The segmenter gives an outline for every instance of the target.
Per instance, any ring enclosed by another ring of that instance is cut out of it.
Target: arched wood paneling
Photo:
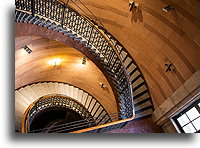
[[[63,43],[54,40],[36,36],[21,36],[15,38],[15,45],[16,51],[15,60],[15,87],[16,89],[27,84],[35,82],[44,81],[52,81],[65,82],[73,85],[83,89],[87,91],[96,98],[97,98],[100,103],[104,106],[108,113],[112,113],[117,112],[117,107],[114,95],[110,86],[108,82],[102,73],[95,65],[88,59],[86,65],[81,64],[81,60],[84,55],[73,48]],[[48,61],[55,58],[61,58],[61,64],[55,67],[49,65]],[[27,44],[33,51],[31,54],[27,54],[25,51],[20,48]],[[102,89],[99,83],[104,83],[107,87],[107,89]]]
[[[83,2],[97,17],[104,25],[106,29],[110,32],[122,43],[132,56],[140,67],[149,86],[155,109],[161,104],[194,73],[199,69],[199,45],[200,47],[199,38],[199,0],[136,0],[139,4],[139,8],[137,11],[129,12],[128,0],[84,0]],[[175,67],[175,72],[165,72],[166,68],[164,65],[169,60]],[[176,9],[167,13],[162,10],[166,5],[171,5]],[[83,8],[87,12],[88,12],[77,0],[75,3]],[[68,3],[78,10],[76,6],[71,2]]]

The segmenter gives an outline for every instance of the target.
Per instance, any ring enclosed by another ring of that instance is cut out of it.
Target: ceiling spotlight
[[[166,6],[163,8],[163,11],[168,12],[171,10],[174,10],[174,7],[170,5]]]
[[[82,64],[86,65],[87,58],[85,57],[83,57],[82,60]]]
[[[29,48],[31,47],[29,47],[26,45],[21,48],[24,50],[29,54],[31,54],[33,51]]]
[[[49,64],[53,66],[54,67],[58,66],[59,65],[60,65],[61,60],[59,59],[53,59],[49,61]]]
[[[132,11],[134,7],[135,10],[139,5],[139,3],[132,1],[134,0],[129,0],[130,11]]]
[[[99,84],[101,88],[106,89],[107,89],[107,86],[101,82]]]
[[[171,71],[175,70],[174,69],[174,67],[172,63],[168,61],[166,64],[163,64],[167,67],[166,72]]]

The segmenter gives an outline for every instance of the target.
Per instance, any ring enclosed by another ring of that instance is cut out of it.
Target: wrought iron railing
[[[127,119],[131,120],[134,116],[134,104],[133,100],[136,100],[138,106],[145,101],[150,99],[148,93],[148,89],[145,81],[137,65],[130,55],[126,50],[106,29],[101,26],[97,26],[95,22],[86,17],[81,15],[63,2],[55,0],[16,0],[16,22],[31,23],[39,26],[40,25],[49,29],[57,30],[67,36],[72,38],[80,43],[78,44],[83,44],[89,51],[93,52],[100,61],[102,65],[107,71],[112,79],[118,94],[117,100],[119,100],[120,112],[122,114],[121,119]],[[145,90],[140,90],[141,86],[146,86]],[[140,79],[142,79],[141,83],[137,82]],[[135,97],[133,97],[133,91],[134,89]],[[152,106],[151,104],[147,109],[151,108]],[[145,94],[145,97],[139,98]]]
[[[73,131],[79,129],[89,128],[109,123],[112,121],[118,120],[122,115],[119,111],[119,113],[107,114],[96,117],[92,116],[90,112],[83,106],[74,100],[68,98],[63,96],[55,95],[57,96],[45,96],[39,99],[35,102],[32,105],[31,109],[29,109],[25,118],[26,123],[25,128],[26,126],[26,132],[29,133],[42,133],[40,132],[47,133],[52,133],[52,132],[56,133],[60,133]],[[36,115],[42,111],[46,110],[45,109],[51,108],[54,107],[58,107],[70,109],[76,112],[80,115],[82,116],[83,120],[80,120],[68,123],[53,126],[46,128],[31,130],[29,130],[30,126]],[[120,125],[116,126],[119,127],[119,126]]]
[[[82,42],[84,41],[86,42],[86,46],[90,47],[98,53],[98,55],[101,59],[107,69],[108,69],[117,85],[116,86],[118,90],[119,94],[119,99],[123,105],[121,110],[124,112],[129,113],[126,118],[132,117],[133,113],[133,107],[131,90],[132,90],[129,80],[129,76],[126,73],[125,67],[123,65],[123,61],[115,49],[105,37],[105,35],[97,28],[86,18],[82,16],[78,13],[68,6],[58,1],[54,0],[16,0],[16,9],[26,11],[30,13],[31,12],[34,17],[30,17],[29,21],[33,20],[36,24],[36,19],[38,23],[44,18],[35,17],[37,15],[42,16],[58,23],[59,24],[55,24],[55,27],[59,27],[66,30],[65,34],[67,35],[69,29],[77,34],[74,34],[75,38],[79,36],[82,38]],[[24,13],[22,17],[25,15]]]
[[[92,116],[90,112],[81,104],[76,101],[76,100],[68,98],[69,97],[59,95],[53,96],[45,96],[41,98],[40,98],[32,104],[31,105],[30,110],[29,108],[27,113],[26,113],[24,121],[25,121],[25,126],[24,124],[25,129],[22,129],[29,133],[44,132],[65,132],[73,130],[78,129],[85,127],[90,127],[103,124],[110,122],[111,122],[110,116],[106,113],[105,115],[96,117]],[[38,114],[46,109],[50,108],[54,108],[53,107],[59,108],[57,107],[63,108],[70,109],[78,113],[84,120],[80,120],[75,122],[73,122],[66,124],[59,125],[51,127],[51,129],[48,128],[38,129],[30,131],[30,126],[32,122]]]
[[[66,83],[58,82],[47,81],[43,82],[39,82],[26,85],[15,90],[15,93],[21,95],[16,95],[16,103],[19,104],[18,102],[22,101],[23,102],[27,102],[32,103],[28,106],[24,108],[27,108],[23,116],[22,122],[23,126],[22,127],[22,131],[25,132],[29,132],[29,127],[35,117],[36,116],[45,109],[54,107],[67,108],[73,110],[79,114],[85,120],[90,119],[90,122],[94,121],[95,125],[99,125],[111,122],[117,120],[121,117],[119,115],[119,118],[114,118],[110,119],[107,111],[106,110],[99,101],[90,94],[82,89],[72,85]],[[34,97],[31,96],[33,95],[39,99],[33,102]],[[20,112],[21,107],[16,110],[17,113],[21,113]],[[42,90],[44,89],[48,89],[48,93],[43,91]],[[57,86],[57,92],[55,89],[51,89]],[[61,94],[57,94],[59,89]],[[26,94],[32,92],[27,96]],[[37,94],[32,94],[35,92],[37,92]],[[21,99],[20,96],[24,96]],[[61,91],[64,90],[66,91]]]
[[[106,111],[102,110],[99,115],[96,118],[94,113],[93,116],[84,106],[75,100],[62,95],[58,95],[46,96],[40,98],[30,105],[25,114],[24,114],[22,131],[28,133],[42,133],[40,132],[47,133],[57,132],[58,133],[69,132],[80,129],[89,128],[106,124],[106,123],[110,123],[113,121],[117,121],[123,116],[120,112],[108,114],[108,113],[102,115],[101,113]],[[63,108],[70,109],[78,113],[83,119],[84,120],[80,120],[68,123],[53,126],[46,128],[30,130],[30,126],[31,124],[40,112],[42,112],[46,109],[52,108],[54,107],[59,108],[57,107]],[[86,131],[92,133],[90,132],[102,131],[102,129],[96,130],[98,129],[96,129],[91,131]],[[114,126],[114,124],[112,127],[108,127],[112,129],[120,126],[118,125]],[[124,122],[119,125],[124,125]]]

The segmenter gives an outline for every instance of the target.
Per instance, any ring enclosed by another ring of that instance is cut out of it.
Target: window
[[[199,99],[196,101],[184,110],[177,115],[173,117],[173,119],[181,132],[184,133],[200,133],[200,99]]]

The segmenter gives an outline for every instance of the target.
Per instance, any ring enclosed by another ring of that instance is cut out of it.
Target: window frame
[[[200,109],[199,102],[200,104],[200,100],[199,98],[196,100],[191,104],[181,111],[176,115],[173,117],[172,118],[172,119],[178,128],[181,133],[185,133],[184,129],[183,131],[183,127],[184,127],[189,124],[191,123],[196,131],[196,132],[193,133],[200,133],[200,130],[197,131],[197,130],[193,124],[192,122],[197,119],[200,118],[200,116],[199,116],[196,118],[192,120],[190,120],[186,113],[188,111],[194,107],[196,108],[200,115]],[[188,123],[183,126],[182,127],[177,119],[183,115],[184,113],[187,117],[189,121]]]

